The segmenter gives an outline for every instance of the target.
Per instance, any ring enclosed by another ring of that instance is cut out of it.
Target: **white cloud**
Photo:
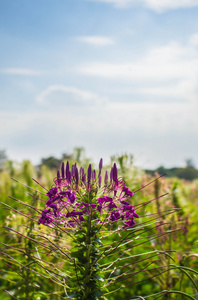
[[[119,8],[125,8],[129,6],[130,4],[134,3],[134,0],[89,0],[87,1],[101,2],[105,3],[112,4],[116,7]]]
[[[158,97],[159,100],[162,97],[167,100],[169,99],[173,100],[174,99],[178,99],[180,103],[182,99],[183,100],[189,100],[196,101],[197,99],[196,91],[195,90],[196,82],[186,81],[180,81],[179,83],[167,85],[168,84],[163,85],[153,86],[148,88],[148,87],[137,89],[135,91],[141,94],[145,94],[145,97],[152,96]]]
[[[198,6],[198,0],[144,0],[144,5],[158,12],[162,12],[167,10],[183,8],[193,7]]]
[[[100,77],[106,79],[110,79],[126,81],[133,83],[133,84],[138,83],[139,88],[134,88],[133,91],[138,93],[142,93],[159,96],[172,97],[180,99],[185,99],[192,100],[197,98],[198,80],[198,49],[192,43],[198,36],[192,35],[189,40],[192,41],[185,45],[185,46],[177,42],[171,42],[167,45],[153,48],[147,52],[145,56],[137,60],[122,63],[90,62],[79,67],[78,71],[86,75]]]
[[[80,36],[75,39],[81,42],[89,44],[95,46],[103,47],[104,46],[108,46],[113,44],[116,42],[111,38],[103,36]]]
[[[84,90],[79,89],[74,87],[70,87],[62,85],[51,85],[36,97],[36,101],[40,104],[47,104],[56,105],[61,103],[63,105],[92,105],[101,104],[107,101],[106,97],[101,97],[98,95],[92,92]]]
[[[59,155],[66,151],[70,151],[77,145],[84,146],[91,154],[94,159],[101,156],[108,158],[113,154],[128,152],[138,156],[142,155],[142,161],[150,159],[150,166],[154,164],[158,165],[166,160],[172,166],[175,164],[181,165],[188,152],[190,157],[196,157],[197,149],[197,143],[196,134],[198,125],[197,108],[196,104],[182,103],[179,105],[176,103],[117,103],[109,102],[104,106],[91,106],[78,110],[58,110],[48,111],[48,110],[29,112],[0,112],[0,127],[7,129],[0,132],[0,136],[3,147],[7,146],[15,157],[17,159],[26,157],[38,162],[40,157],[46,157],[49,155]],[[142,165],[144,168],[149,166]],[[168,160],[167,155],[170,156]]]
[[[194,46],[198,46],[198,33],[196,33],[192,35],[189,40],[189,43],[193,45]]]
[[[27,69],[15,68],[6,68],[4,69],[0,69],[0,73],[12,75],[23,75],[25,76],[28,75],[26,76],[31,75],[41,75],[41,72],[36,70]]]
[[[165,46],[153,48],[141,59],[132,62],[120,63],[91,62],[83,65],[78,69],[81,73],[93,76],[97,76],[107,78],[113,78],[143,80],[167,80],[193,77],[198,75],[198,53],[193,48],[189,47],[182,47],[178,42],[173,42]]]
[[[119,8],[126,8],[133,5],[142,5],[151,9],[157,12],[162,12],[167,10],[185,8],[198,6],[198,0],[88,0],[91,1],[100,2],[112,4],[116,7]]]

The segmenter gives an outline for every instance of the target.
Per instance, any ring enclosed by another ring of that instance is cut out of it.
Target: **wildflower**
[[[46,203],[46,207],[42,213],[39,224],[49,225],[55,222],[61,223],[71,228],[79,226],[91,215],[93,219],[101,222],[103,217],[102,215],[103,211],[108,217],[109,222],[113,222],[117,221],[122,228],[133,227],[135,223],[134,219],[139,217],[129,202],[133,194],[120,177],[119,179],[116,163],[112,166],[109,176],[107,170],[103,176],[102,174],[102,166],[103,162],[101,158],[99,165],[99,169],[98,176],[96,176],[96,171],[92,169],[91,163],[89,166],[86,174],[82,166],[79,171],[76,163],[70,168],[68,161],[65,166],[64,161],[61,166],[61,171],[57,170],[57,176],[54,180],[55,186],[50,189],[47,193],[48,199]],[[102,182],[104,182],[104,186],[102,186]],[[97,197],[99,193],[101,197]]]

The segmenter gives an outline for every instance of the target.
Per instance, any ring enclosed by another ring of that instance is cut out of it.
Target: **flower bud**
[[[81,179],[84,173],[84,170],[81,166],[80,169],[80,173]]]
[[[100,174],[102,169],[103,163],[103,161],[101,157],[99,164],[99,172]]]
[[[57,179],[60,179],[61,178],[60,173],[59,169],[58,171],[57,169]]]
[[[102,178],[103,177],[99,176],[98,181],[98,186],[100,189],[101,186]]]
[[[65,165],[63,161],[61,168],[61,172],[62,178],[65,178]]]
[[[67,161],[66,168],[66,176],[67,180],[69,176],[69,170],[70,172],[69,167],[69,161]]]
[[[96,175],[96,171],[94,169],[92,172],[92,179],[95,180]]]
[[[91,167],[91,163],[88,168],[87,177],[87,182],[89,183],[91,180],[91,170],[92,172]]]
[[[113,175],[112,173],[113,177],[113,181],[116,182],[117,180],[117,168],[116,163],[114,163],[113,170]]]
[[[71,174],[72,179],[74,176],[75,178],[75,174],[76,166],[74,165],[72,165]]]

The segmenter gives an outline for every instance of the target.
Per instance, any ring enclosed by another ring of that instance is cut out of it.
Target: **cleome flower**
[[[63,161],[61,168],[62,169],[57,171],[57,176],[54,180],[55,185],[46,194],[48,198],[46,202],[45,207],[38,222],[39,224],[48,225],[53,225],[53,223],[60,223],[69,228],[75,228],[82,225],[86,218],[91,215],[93,221],[97,223],[110,224],[116,223],[123,228],[133,227],[135,224],[135,218],[140,218],[130,202],[133,194],[125,184],[122,178],[119,178],[116,164],[115,162],[109,173],[102,174],[102,166],[103,162],[101,158],[99,165],[98,175],[92,168],[91,163],[88,167],[87,173],[82,166],[79,170],[76,163],[70,168],[68,160],[66,166]]]

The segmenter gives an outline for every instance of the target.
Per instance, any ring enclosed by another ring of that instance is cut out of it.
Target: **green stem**
[[[88,299],[88,298],[90,291],[89,283],[91,275],[90,262],[90,255],[91,247],[90,243],[91,239],[90,237],[91,231],[91,216],[89,216],[87,232],[87,244],[86,259],[87,261],[85,265],[85,275],[84,273],[85,281],[85,292],[83,300],[84,299]]]

